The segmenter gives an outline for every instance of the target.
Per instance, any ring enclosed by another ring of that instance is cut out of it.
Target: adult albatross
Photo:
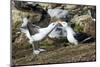
[[[58,21],[62,21],[62,20],[64,21],[68,21],[69,17],[69,13],[68,10],[66,10],[58,8],[49,8],[51,9],[47,9],[49,10],[47,11],[51,18],[51,22],[53,19],[53,21],[57,20]],[[62,28],[61,24],[60,26],[57,26],[48,36],[51,38],[55,38],[59,39],[60,38],[68,36],[67,35],[65,30],[63,26]]]
[[[60,24],[56,22],[49,23],[51,24],[47,25],[49,26],[45,28],[40,28],[37,26],[36,26],[29,22],[28,18],[26,17],[24,18],[23,19],[23,23],[21,27],[21,32],[25,33],[26,35],[29,39],[29,43],[32,44],[33,48],[33,54],[38,54],[42,51],[46,51],[43,49],[39,49],[37,45],[36,43],[45,39],[52,30],[58,25]],[[37,46],[37,48],[35,47]]]
[[[88,35],[85,33],[77,33],[70,27],[72,26],[69,26],[67,22],[64,21],[60,22],[62,21],[57,22],[60,23],[64,28],[66,30],[67,36],[68,41],[73,44],[78,45],[79,41],[81,43],[85,43],[94,42],[94,38],[92,37],[90,36],[92,35]]]

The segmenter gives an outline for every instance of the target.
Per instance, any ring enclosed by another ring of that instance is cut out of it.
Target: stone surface
[[[69,10],[73,10],[79,7],[76,5],[67,5],[63,8]]]
[[[79,16],[74,16],[74,18],[70,21],[76,24],[77,25],[78,25],[83,28],[83,32],[84,32],[93,36],[94,38],[95,36],[95,31],[96,33],[95,28],[96,22],[94,21],[93,20],[91,16],[89,15],[83,15]]]

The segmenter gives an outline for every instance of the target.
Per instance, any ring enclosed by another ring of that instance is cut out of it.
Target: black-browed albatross
[[[54,30],[56,26],[60,24],[56,22],[49,23],[51,24],[47,25],[49,26],[45,28],[40,28],[37,26],[36,26],[29,22],[28,18],[26,17],[24,18],[23,19],[23,23],[21,27],[21,32],[25,33],[26,35],[29,39],[29,43],[32,44],[33,48],[33,54],[38,54],[42,51],[46,51],[43,49],[41,49],[37,48],[36,50],[35,45],[38,45],[34,43],[37,42],[44,40],[50,33],[51,31],[52,33],[53,28]]]
[[[94,38],[92,37],[90,36],[92,35],[88,35],[85,33],[79,33],[81,32],[77,33],[70,27],[72,26],[69,26],[67,22],[64,21],[60,22],[62,21],[57,22],[60,23],[64,28],[66,30],[67,36],[68,41],[73,44],[78,45],[78,43],[85,43],[94,42]]]

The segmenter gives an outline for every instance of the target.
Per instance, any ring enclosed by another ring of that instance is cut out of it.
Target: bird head
[[[58,25],[62,25],[57,21],[55,22],[53,22],[49,25],[54,25],[52,26]]]
[[[29,21],[29,17],[22,17],[22,22],[23,22],[21,26],[22,27],[26,27]]]
[[[55,22],[50,23],[48,27],[53,27],[58,26],[62,26],[60,22],[59,24],[59,21],[55,21]]]
[[[26,17],[24,17],[23,20],[23,22],[28,22],[28,18]]]
[[[61,22],[62,21],[57,22],[60,23],[63,27],[67,27],[68,25],[68,23],[63,21]]]

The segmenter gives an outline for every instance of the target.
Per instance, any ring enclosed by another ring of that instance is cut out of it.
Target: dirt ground
[[[83,62],[89,62],[96,61],[96,47],[95,43],[88,43],[86,44],[72,45],[71,45],[64,47],[58,47],[60,48],[53,47],[51,50],[51,48],[46,51],[47,52],[42,52],[38,55],[33,55],[32,52],[32,48],[30,48],[26,50],[24,49],[25,50],[20,50],[16,51],[15,55],[16,56],[12,58],[12,64],[15,65],[31,65],[46,64],[53,64],[64,63],[68,63]]]

